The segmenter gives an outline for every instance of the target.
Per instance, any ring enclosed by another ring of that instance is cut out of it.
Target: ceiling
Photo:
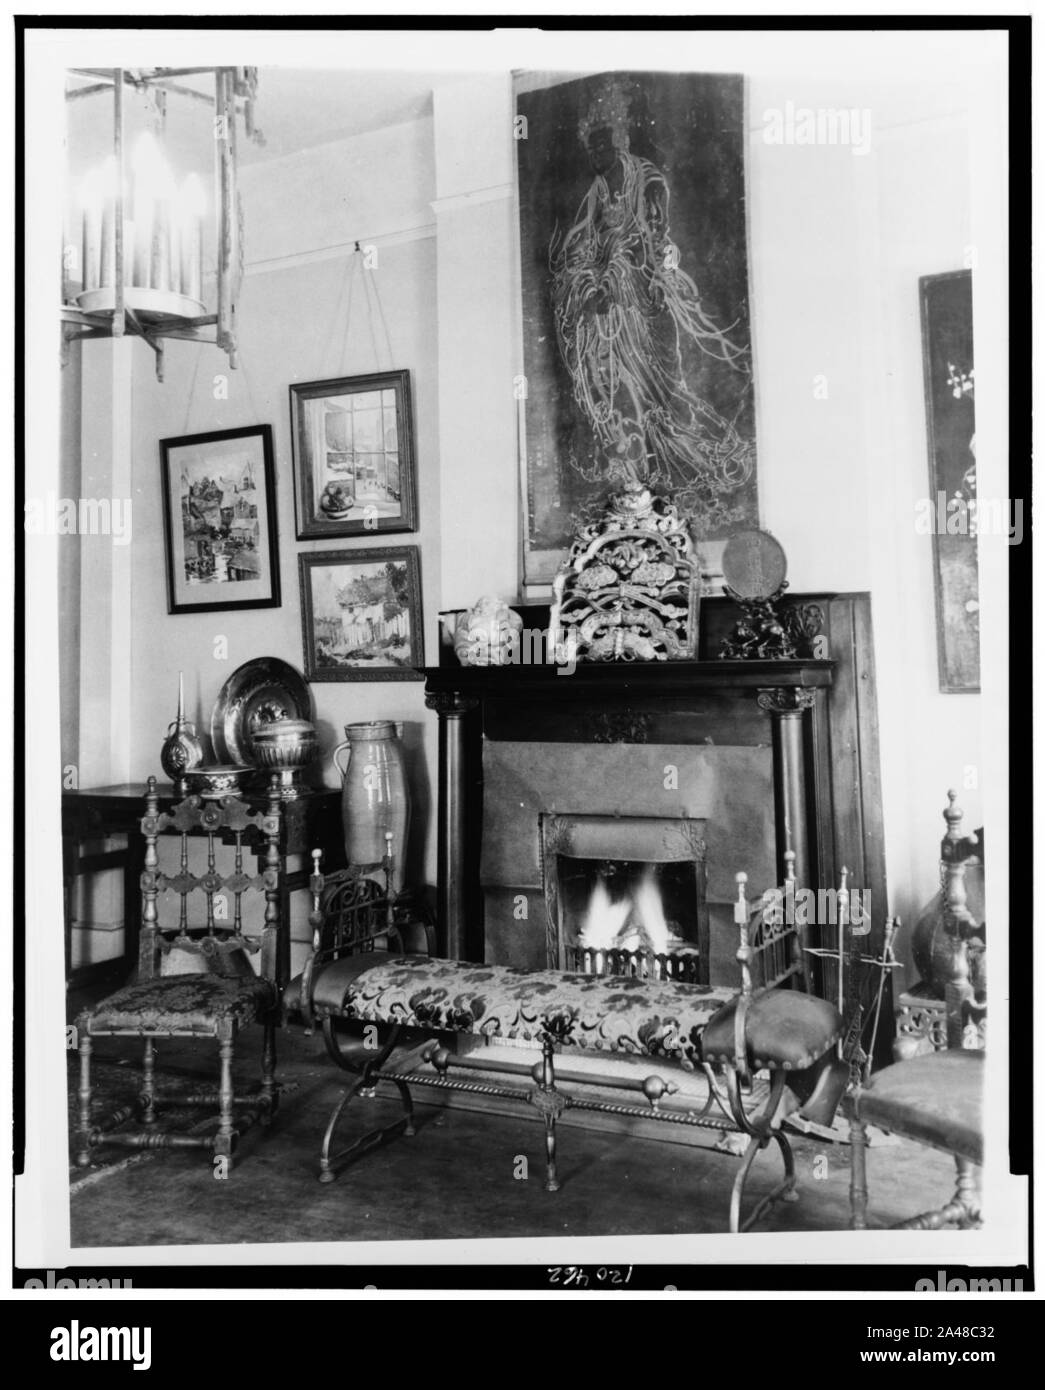
[[[453,75],[416,72],[351,70],[313,70],[260,68],[255,119],[266,140],[264,147],[254,147],[250,158],[271,158],[295,153],[311,146],[422,118],[432,113],[432,93],[434,86]]]
[[[464,75],[449,71],[434,72],[262,67],[259,71],[254,123],[265,139],[263,144],[240,138],[239,145],[240,163],[249,164],[294,154],[315,146],[431,115],[433,88]],[[111,148],[111,101],[102,93],[68,102],[67,138],[72,171],[89,168],[97,161],[99,149]],[[207,110],[201,103],[173,94],[168,99],[167,134],[169,152],[176,164],[181,151],[188,166],[194,163],[191,147],[207,137],[209,126],[199,115]],[[129,90],[124,104],[128,142],[144,124],[148,110],[145,98]],[[212,79],[201,76],[177,80],[201,92],[213,91]],[[70,82],[70,91],[87,85],[86,79]]]

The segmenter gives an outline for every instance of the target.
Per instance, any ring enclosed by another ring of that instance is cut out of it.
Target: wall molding
[[[457,210],[514,197],[515,187],[513,183],[506,182],[471,191],[461,194],[456,194],[432,200],[430,206],[438,216],[444,212]]]
[[[357,240],[361,247],[374,246],[379,250],[433,238],[436,234],[436,224],[431,222],[399,230],[355,238],[305,251],[247,261],[244,268],[244,275],[265,274],[306,265],[310,265],[342,258],[353,253]]]

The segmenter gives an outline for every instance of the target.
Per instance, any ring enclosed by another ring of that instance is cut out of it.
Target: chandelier
[[[157,378],[163,380],[163,339],[174,338],[215,344],[224,350],[233,369],[236,365],[235,313],[243,269],[242,217],[237,182],[237,123],[242,118],[246,136],[262,144],[253,120],[258,76],[255,68],[75,69],[68,74],[68,102],[109,94],[112,102],[111,148],[80,182],[74,202],[62,262],[62,305],[63,345],[72,340],[130,335],[141,337],[155,352]],[[213,216],[204,181],[207,170],[175,171],[167,151],[167,102],[171,96],[198,106],[209,144],[213,144]],[[145,97],[153,128],[140,132],[128,148],[126,125],[127,91]],[[211,265],[215,271],[213,284],[206,272]]]

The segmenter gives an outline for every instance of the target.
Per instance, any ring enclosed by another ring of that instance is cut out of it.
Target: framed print
[[[758,524],[757,459],[745,191],[745,88],[740,75],[616,72],[547,85],[546,76],[516,78],[516,124],[527,136],[516,140],[525,393],[521,425],[524,485],[523,581],[528,587],[550,583],[576,531],[601,514],[609,497],[631,480],[645,483],[673,498],[713,571],[726,536]]]
[[[402,370],[290,386],[298,539],[344,537],[382,532],[409,532],[417,529],[416,487],[409,371]]]
[[[260,425],[161,440],[169,613],[274,607],[280,604],[275,484],[271,427]]]
[[[941,693],[974,693],[980,690],[978,554],[976,532],[975,381],[973,341],[971,270],[964,270],[921,277],[920,290],[929,461],[931,509],[939,521],[932,527],[939,684]]]
[[[417,546],[317,552],[299,555],[305,671],[309,681],[393,680],[423,679],[424,656],[419,551]]]

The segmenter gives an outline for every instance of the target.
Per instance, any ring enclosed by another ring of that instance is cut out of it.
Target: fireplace
[[[749,901],[784,880],[784,851],[794,852],[797,882],[814,890],[836,886],[843,863],[876,905],[866,948],[879,950],[886,906],[870,607],[867,594],[794,596],[784,601],[818,617],[829,658],[739,661],[714,659],[739,610],[730,600],[710,598],[702,605],[700,659],[693,661],[580,663],[568,676],[554,666],[460,668],[449,648],[426,674],[426,703],[439,714],[438,916],[442,956],[529,968],[600,969],[599,953],[618,952],[613,969],[689,971],[713,985],[738,985],[735,874],[747,873]],[[687,849],[666,853],[662,843],[667,832],[686,839]],[[533,609],[523,618],[529,628],[547,626],[547,611]],[[808,945],[823,944],[814,926]]]
[[[707,982],[709,970],[704,821],[690,819],[541,814],[540,821],[542,877],[548,924],[547,965],[590,974],[616,974]]]
[[[484,956],[488,962],[530,968],[654,970],[714,984],[738,984],[736,927],[733,922],[736,871],[746,870],[754,887],[771,887],[775,878],[772,748],[768,746],[736,747],[658,743],[581,743],[536,739],[530,741],[484,740],[480,876],[483,896]],[[575,952],[581,947],[677,957],[678,963],[582,959]],[[655,900],[665,919],[666,931],[649,914]],[[652,950],[641,939],[653,930]]]

